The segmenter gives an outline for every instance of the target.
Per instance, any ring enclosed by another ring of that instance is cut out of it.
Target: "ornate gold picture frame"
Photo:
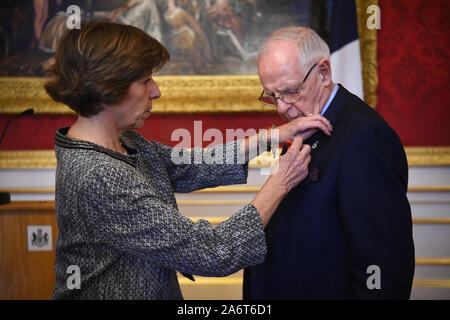
[[[163,96],[156,101],[152,112],[156,114],[167,113],[193,113],[268,112],[276,112],[262,106],[257,100],[262,88],[257,75],[182,76],[154,76],[161,90]],[[43,87],[44,79],[29,77],[0,77],[0,114],[15,114],[31,107],[34,108],[36,114],[67,114],[74,113],[69,108],[52,100],[45,92]],[[358,21],[363,67],[364,93],[366,102],[374,108],[376,104],[376,91],[378,82],[376,57],[377,43],[377,29],[371,30],[366,27],[367,14],[365,9],[372,4],[378,4],[378,0],[357,0]]]

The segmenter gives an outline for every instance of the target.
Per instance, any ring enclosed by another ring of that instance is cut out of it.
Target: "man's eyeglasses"
[[[266,94],[264,90],[262,92],[258,100],[262,102],[265,105],[271,107],[275,107],[277,104],[277,99],[280,99],[287,103],[291,104],[299,101],[301,97],[299,93],[308,77],[312,71],[314,67],[315,67],[319,64],[315,63],[310,69],[301,83],[297,89],[292,91],[288,91],[280,93],[278,97]]]

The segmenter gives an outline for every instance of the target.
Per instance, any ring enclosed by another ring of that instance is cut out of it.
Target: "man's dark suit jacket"
[[[334,125],[331,138],[319,131],[305,142],[312,145],[310,169],[315,167],[319,169],[318,180],[307,178],[291,191],[282,202],[266,227],[267,255],[263,264],[246,269],[244,273],[244,299],[408,299],[410,295],[415,265],[411,212],[407,196],[408,168],[404,149],[397,135],[378,113],[356,96],[340,86],[336,95],[324,115]],[[373,265],[379,266],[380,289],[368,289],[367,282],[374,284],[375,271],[367,267]]]

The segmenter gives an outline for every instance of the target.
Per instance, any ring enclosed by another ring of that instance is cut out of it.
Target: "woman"
[[[301,146],[301,138],[297,138],[287,154],[280,159],[278,172],[270,177],[251,203],[213,229],[207,221],[201,220],[195,223],[180,214],[176,204],[174,192],[189,192],[197,189],[235,183],[246,183],[248,166],[237,163],[238,157],[245,157],[255,151],[251,142],[260,137],[254,136],[244,141],[236,141],[214,147],[216,152],[233,152],[235,164],[210,164],[176,165],[171,159],[172,149],[160,143],[146,140],[133,130],[142,127],[149,116],[153,99],[160,98],[160,91],[151,76],[169,59],[168,51],[157,41],[136,27],[104,22],[89,22],[79,30],[69,30],[60,41],[45,89],[54,100],[65,103],[78,113],[78,119],[71,127],[58,130],[54,141],[57,160],[55,205],[59,232],[56,244],[54,299],[183,299],[175,271],[206,276],[225,276],[247,266],[262,263],[266,252],[264,229],[276,207],[289,190],[306,177],[310,147]],[[302,133],[306,137],[317,127],[329,133],[330,125],[323,117],[314,116],[307,120],[279,127],[282,139]],[[72,285],[69,271],[78,269],[82,280]],[[202,149],[192,149],[192,158],[201,153]]]

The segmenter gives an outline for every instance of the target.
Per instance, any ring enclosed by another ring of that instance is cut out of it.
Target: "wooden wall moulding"
[[[264,106],[257,100],[262,89],[257,75],[224,75],[222,76],[155,76],[155,80],[158,84],[162,93],[162,97],[154,102],[152,113],[159,114],[182,113],[217,113],[250,112],[256,113],[269,112],[275,112],[275,110]],[[75,114],[70,108],[60,103],[55,102],[48,96],[43,87],[45,78],[26,78],[0,77],[0,114],[10,114],[19,113],[32,106],[37,114]]]
[[[56,168],[56,158],[53,150],[34,150],[32,151],[0,151],[0,169],[28,169],[51,168]],[[446,166],[450,165],[450,147],[405,147],[407,157],[409,166]],[[255,159],[250,162],[250,168],[255,168],[264,167],[258,163]],[[269,164],[269,160],[262,159],[261,163]]]
[[[372,5],[378,5],[379,0],[356,0],[359,39],[362,64],[363,88],[365,102],[374,108],[375,108],[377,104],[378,73],[377,68],[378,68],[377,57],[377,29],[371,29],[367,28],[367,19],[369,15],[367,12],[367,8]]]
[[[31,151],[0,151],[0,169],[32,169],[55,168],[56,166],[56,159],[55,154],[53,150],[35,150]]]

